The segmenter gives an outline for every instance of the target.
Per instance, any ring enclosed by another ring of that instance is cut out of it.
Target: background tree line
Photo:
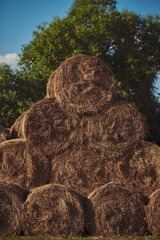
[[[62,19],[57,17],[49,24],[45,24],[38,26],[36,31],[33,34],[33,38],[29,44],[22,46],[22,53],[20,54],[19,69],[13,71],[9,66],[4,64],[0,66],[0,118],[5,119],[9,127],[21,113],[28,109],[33,103],[43,98],[46,93],[46,84],[50,75],[59,65],[65,59],[79,53],[97,56],[111,66],[117,82],[117,90],[119,97],[135,104],[139,109],[147,121],[149,129],[147,138],[150,140],[160,144],[160,104],[154,94],[154,85],[160,70],[160,16],[151,16],[153,15],[142,16],[136,13],[126,10],[119,12],[116,7],[116,1],[112,0],[75,0],[66,17]]]

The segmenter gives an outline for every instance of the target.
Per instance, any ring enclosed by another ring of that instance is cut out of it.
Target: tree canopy
[[[59,65],[62,61],[69,57],[79,53],[87,54],[97,56],[111,66],[117,82],[117,90],[120,97],[135,104],[146,118],[149,126],[151,140],[157,141],[159,135],[158,130],[160,126],[158,119],[160,109],[158,101],[154,94],[154,85],[160,70],[160,16],[151,16],[153,15],[142,16],[134,12],[126,10],[119,12],[116,7],[116,1],[112,0],[75,0],[66,17],[62,19],[57,17],[49,24],[45,24],[38,26],[36,31],[33,34],[33,38],[28,45],[23,45],[20,57],[20,70],[14,74],[8,69],[4,75],[0,78],[0,84],[6,79],[6,86],[10,87],[10,83],[15,94],[17,103],[23,101],[23,109],[28,107],[33,102],[43,98],[46,93],[46,84],[50,75]],[[3,105],[8,107],[8,112],[12,110],[12,105],[7,102]],[[5,76],[9,70],[12,78],[6,78]],[[9,124],[16,119],[12,116],[12,121],[8,120]],[[3,92],[1,97],[6,99],[6,96]],[[1,107],[1,116],[4,111]],[[12,82],[16,82],[18,87]],[[6,119],[11,119],[8,115]],[[24,93],[27,88],[26,95]],[[9,94],[7,98],[10,99]]]
[[[20,114],[26,110],[32,104],[34,99],[32,94],[33,90],[34,92],[32,84],[28,81],[27,82],[27,78],[24,79],[24,75],[23,78],[21,73],[17,71],[16,74],[8,65],[4,64],[3,63],[0,67],[0,119],[2,119],[6,121],[8,126],[10,126]],[[27,90],[30,89],[29,91]]]

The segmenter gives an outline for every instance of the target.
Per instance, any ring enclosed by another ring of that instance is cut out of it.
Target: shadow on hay
[[[28,195],[29,195],[29,191],[17,185],[7,181],[0,180],[0,236],[4,236],[19,235],[22,229],[22,225],[24,220],[24,212],[23,205],[26,200]]]

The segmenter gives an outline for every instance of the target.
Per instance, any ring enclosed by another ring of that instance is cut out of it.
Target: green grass
[[[76,238],[64,237],[66,236],[59,238],[54,238],[38,237],[21,237],[15,236],[12,236],[8,237],[0,237],[0,240],[104,240],[103,238],[93,238],[95,237],[91,238],[92,237],[84,238]],[[105,238],[105,240],[156,240],[160,240],[160,238],[155,236],[146,236],[144,237],[123,237],[117,238],[119,237],[111,238]]]

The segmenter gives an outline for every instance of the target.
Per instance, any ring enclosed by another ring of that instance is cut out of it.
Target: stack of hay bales
[[[160,188],[160,149],[157,145],[145,142],[145,136],[146,128],[144,119],[136,107],[129,103],[116,99],[116,85],[112,71],[103,61],[96,57],[80,54],[65,60],[48,80],[46,97],[36,103],[19,117],[12,126],[9,133],[10,139],[4,139],[0,146],[0,185],[5,181],[8,188],[15,182],[20,186],[17,195],[24,188],[28,197],[23,201],[18,201],[20,213],[23,205],[22,221],[14,229],[8,220],[4,227],[0,225],[0,234],[5,235],[3,228],[13,228],[5,233],[17,234],[22,233],[27,236],[36,235],[56,237],[61,235],[82,236],[86,234],[100,236],[144,235],[148,231],[153,234],[160,235],[155,226],[159,223],[159,218],[154,216],[155,209],[160,211],[154,202],[155,197],[149,197],[153,192]],[[4,198],[0,198],[0,212],[2,212]],[[13,205],[13,201],[6,200],[9,208]],[[5,217],[9,219],[11,215],[6,211]],[[5,191],[3,186],[1,193],[2,197]],[[4,219],[0,217],[0,223]]]

